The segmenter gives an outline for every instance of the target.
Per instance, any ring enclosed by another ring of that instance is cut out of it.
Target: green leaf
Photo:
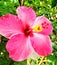
[[[25,61],[19,62],[14,62],[14,64],[12,65],[27,65],[26,59]]]
[[[57,4],[57,0],[52,0],[52,7],[55,7]]]

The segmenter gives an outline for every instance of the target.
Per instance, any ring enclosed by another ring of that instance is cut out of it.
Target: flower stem
[[[18,1],[21,7],[21,0],[18,0]]]
[[[22,7],[24,4],[24,0],[22,0],[21,5]]]
[[[31,62],[30,64],[31,59],[29,57],[27,60],[27,65],[31,65]]]
[[[1,41],[1,34],[0,36],[0,43]]]
[[[46,57],[43,56],[40,61],[39,64],[40,65],[43,63],[43,59]]]
[[[21,7],[22,6],[24,5],[24,0],[18,0],[18,1]]]

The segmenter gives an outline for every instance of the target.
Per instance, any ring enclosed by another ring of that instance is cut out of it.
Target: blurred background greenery
[[[52,24],[54,29],[52,34],[50,35],[51,41],[52,39],[53,53],[52,54],[46,57],[48,61],[47,62],[43,62],[43,64],[41,65],[57,65],[57,0],[24,0],[24,5],[30,7],[34,9],[37,15],[37,16],[44,15],[48,18],[49,18],[50,21],[51,19]],[[9,57],[7,52],[5,48],[7,40],[7,39],[0,35],[0,65],[27,65],[26,62],[26,60],[22,62],[18,62],[12,61]],[[21,0],[0,0],[0,16],[2,16],[8,13],[15,14],[16,16],[16,8],[21,5]],[[38,56],[38,59],[36,60],[33,60],[30,62],[34,62],[35,65],[39,65],[38,64],[37,60],[38,60],[39,62],[40,58]]]

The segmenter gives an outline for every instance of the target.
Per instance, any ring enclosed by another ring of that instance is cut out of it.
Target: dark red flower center
[[[24,35],[27,36],[33,36],[33,34],[32,27],[31,29],[29,25],[26,25],[24,29]]]

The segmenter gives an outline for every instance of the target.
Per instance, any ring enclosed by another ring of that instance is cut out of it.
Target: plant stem
[[[43,63],[43,59],[46,57],[43,56],[40,61],[39,64],[40,65]]]
[[[18,1],[21,7],[21,0],[18,0]]]
[[[0,43],[1,41],[1,34],[0,36]]]
[[[29,57],[27,60],[27,65],[32,65],[30,63],[31,59]]]
[[[18,0],[18,1],[21,7],[22,6],[24,5],[24,0]]]
[[[21,5],[22,7],[24,4],[24,0],[22,0]]]

